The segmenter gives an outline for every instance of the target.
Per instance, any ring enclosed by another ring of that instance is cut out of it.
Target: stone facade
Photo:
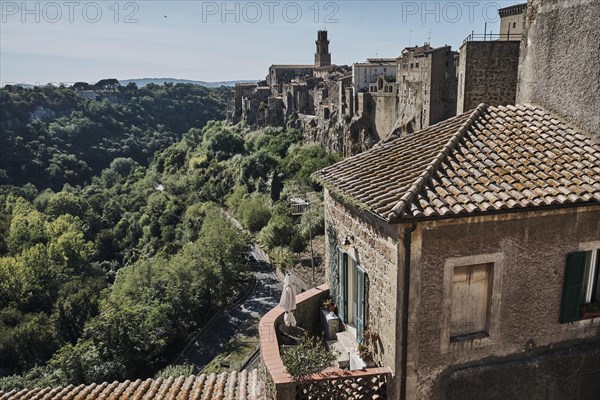
[[[596,206],[557,211],[518,213],[495,216],[418,223],[412,241],[410,302],[418,304],[418,310],[409,315],[409,344],[408,399],[441,398],[441,378],[445,372],[476,361],[480,365],[493,364],[494,360],[539,348],[551,348],[558,344],[576,339],[597,338],[600,333],[600,318],[565,324],[559,323],[559,314],[567,255],[594,243],[600,247],[600,208]],[[456,258],[460,265],[491,262],[495,271],[492,298],[489,336],[451,343],[446,326],[450,318],[448,269]]]
[[[367,92],[371,84],[377,81],[378,77],[393,77],[396,75],[397,67],[397,62],[395,58],[369,58],[366,62],[353,64],[352,68],[353,84],[354,93],[357,94],[360,92]]]
[[[318,37],[316,41],[315,66],[318,67],[325,67],[331,65],[331,54],[329,51],[329,44],[328,35],[327,31],[323,30],[318,32]]]
[[[451,50],[451,46],[445,46],[433,49],[428,43],[423,46],[405,48],[398,60],[398,68],[396,80],[398,87],[398,102],[395,131],[400,132],[413,132],[454,116],[456,112],[456,65],[457,53]]]
[[[314,65],[271,65],[269,68],[269,72],[266,78],[266,81],[271,90],[272,95],[277,96],[282,94],[282,88],[284,84],[288,84],[300,77],[305,76],[312,76],[314,68]]]
[[[520,41],[466,41],[461,47],[458,74],[457,115],[474,108],[479,104],[484,103],[492,105],[502,105],[515,104],[517,87],[517,77],[519,65],[519,55]]]
[[[521,103],[534,103],[556,112],[595,135],[600,137],[600,60],[599,53],[600,23],[600,3],[596,0],[530,0],[527,7],[526,28],[522,42],[517,101]]]
[[[400,290],[398,272],[398,237],[396,228],[385,223],[381,220],[349,206],[326,190],[324,204],[327,248],[325,264],[326,268],[326,276],[332,296],[336,299],[339,284],[338,269],[338,250],[346,237],[352,237],[352,247],[349,252],[364,269],[368,277],[368,290],[365,327],[370,330],[379,334],[379,338],[376,344],[371,346],[375,361],[379,364],[390,368],[393,372],[397,372],[397,365],[400,355],[397,340],[401,337],[399,316],[401,308],[399,306]],[[396,381],[391,381],[388,389],[392,400],[396,398],[399,388]]]
[[[474,365],[493,369],[496,362],[517,356],[521,365],[533,362],[542,367],[555,358],[549,353],[545,362],[533,359],[540,353],[576,340],[597,340],[600,334],[600,318],[584,320],[569,324],[560,324],[558,320],[567,254],[595,245],[600,248],[600,206],[549,211],[521,212],[500,215],[417,222],[411,237],[407,364],[407,399],[444,399],[449,376],[458,370]],[[338,250],[347,236],[353,241],[350,253],[368,273],[367,328],[379,334],[378,342],[372,349],[377,363],[390,368],[394,374],[388,390],[397,398],[401,387],[402,303],[405,248],[403,241],[407,224],[391,225],[341,200],[335,194],[325,192],[325,211],[327,242],[327,279],[333,293],[338,286]],[[451,272],[455,266],[483,263],[493,263],[493,281],[489,335],[452,343],[448,334]],[[464,390],[460,392],[463,399],[480,398]],[[599,377],[596,373],[583,382],[591,382]],[[556,226],[566,227],[558,232]],[[556,384],[557,390],[566,386]]]
[[[525,12],[528,3],[523,3],[499,9],[498,11],[500,18],[500,40],[519,40],[523,32]]]

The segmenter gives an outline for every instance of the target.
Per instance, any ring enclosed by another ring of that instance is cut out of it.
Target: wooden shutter
[[[343,322],[347,322],[347,318],[348,312],[347,313],[348,283],[348,257],[346,253],[340,248],[338,251],[339,281],[338,300],[338,313],[340,318]]]
[[[365,272],[361,266],[357,264],[357,304],[356,317],[357,339],[357,343],[363,343],[363,337],[365,314],[365,298],[366,300],[365,291]]]
[[[564,276],[562,297],[559,321],[561,323],[566,323],[576,321],[580,319],[580,310],[584,277],[585,273],[586,260],[587,252],[577,252],[568,254],[566,267]]]
[[[452,290],[452,304],[451,313],[450,336],[454,337],[473,333],[484,332],[488,333],[488,327],[489,309],[491,290],[491,273],[493,266],[492,264],[477,264],[479,265],[461,266],[454,267]]]

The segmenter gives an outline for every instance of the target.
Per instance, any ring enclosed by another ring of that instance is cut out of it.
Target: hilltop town
[[[313,63],[287,65],[260,58],[268,68],[264,79],[207,87],[191,81],[116,80],[30,87],[7,84],[0,91],[0,400],[122,399],[371,400],[598,400],[600,396],[600,23],[600,0],[531,0],[498,8],[499,32],[466,32],[458,49],[442,43],[398,43],[397,55],[371,57],[346,65],[336,65],[337,29],[317,30]],[[203,2],[215,19],[219,10],[234,18],[249,5]],[[16,18],[21,8],[12,2],[3,8]],[[162,13],[163,25],[177,18]],[[193,8],[186,1],[178,16]],[[360,14],[368,2],[353,9]],[[23,5],[25,15],[36,11]]]
[[[517,101],[518,76],[522,34],[528,5],[524,3],[499,9],[500,29],[498,33],[465,33],[465,39],[458,50],[446,45],[435,47],[430,43],[404,47],[397,58],[369,58],[363,62],[357,62],[350,66],[333,64],[328,31],[318,31],[313,64],[299,65],[272,64],[269,68],[266,78],[255,83],[238,83],[228,93],[227,120],[234,124],[243,121],[245,125],[253,127],[276,126],[296,128],[302,130],[306,142],[317,142],[330,151],[340,152],[347,156],[363,152],[388,136],[415,132],[472,109],[482,102],[493,106],[513,104]]]

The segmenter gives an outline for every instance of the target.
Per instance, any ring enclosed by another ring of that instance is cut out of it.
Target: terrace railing
[[[260,374],[265,386],[265,391],[269,399],[280,400],[337,399],[379,399],[383,400],[387,398],[388,383],[391,378],[391,372],[389,368],[385,367],[354,371],[348,371],[335,368],[331,368],[317,374],[298,380],[287,373],[281,359],[279,347],[280,342],[276,327],[283,322],[284,309],[280,307],[275,307],[262,318],[259,324],[259,330],[261,350],[261,363],[259,367]],[[323,285],[297,295],[297,307],[294,313],[299,325],[311,332],[320,329],[319,316],[319,308],[323,301],[329,294],[329,289],[327,285]]]

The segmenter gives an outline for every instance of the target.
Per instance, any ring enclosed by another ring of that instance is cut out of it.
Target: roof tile
[[[370,150],[335,164],[316,173],[315,178],[339,194],[360,203],[376,215],[388,221],[396,220],[547,206],[559,206],[583,203],[600,203],[600,143],[576,128],[560,121],[558,117],[537,106],[525,105],[490,107],[481,104],[473,111],[455,117],[415,133],[388,137]]]
[[[20,391],[0,392],[0,400],[24,400],[28,399],[51,400],[75,399],[80,400],[120,399],[185,400],[199,399],[208,400],[256,400],[262,398],[264,393],[263,386],[258,377],[257,370],[250,371],[215,374],[173,378],[164,378],[130,381],[85,385],[51,388],[24,389]]]

